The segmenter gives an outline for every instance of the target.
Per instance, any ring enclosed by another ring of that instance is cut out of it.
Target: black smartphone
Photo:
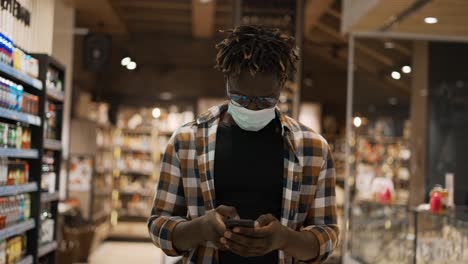
[[[254,220],[246,219],[226,219],[224,223],[228,229],[231,229],[235,227],[239,227],[254,228],[255,225]]]

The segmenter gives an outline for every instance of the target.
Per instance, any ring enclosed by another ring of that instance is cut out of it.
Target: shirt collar
[[[229,101],[227,101],[223,103],[222,104],[211,107],[208,111],[202,114],[197,118],[196,122],[198,125],[205,124],[211,125],[212,122],[220,118],[221,114],[227,110],[229,103]],[[289,118],[285,115],[281,113],[279,107],[276,107],[275,110],[278,117],[280,121],[282,128],[282,134],[285,135],[285,133],[291,132],[295,132],[296,128]]]

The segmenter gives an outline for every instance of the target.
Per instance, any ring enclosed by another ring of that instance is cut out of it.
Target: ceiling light
[[[397,105],[398,103],[398,98],[394,97],[390,97],[388,100],[389,104],[392,105]]]
[[[172,98],[172,94],[169,92],[164,92],[160,94],[160,98],[163,100],[171,100]]]
[[[387,41],[384,43],[384,47],[387,49],[393,49],[395,45],[393,42]]]
[[[397,71],[393,71],[391,74],[391,77],[396,80],[399,80],[401,78],[401,74]]]
[[[152,111],[152,114],[153,118],[157,119],[159,118],[161,114],[161,110],[160,109],[156,107],[156,109],[155,107]]]
[[[210,2],[213,0],[200,0],[200,3],[205,4]]]
[[[121,65],[123,66],[127,66],[131,61],[131,58],[127,56],[128,57],[124,57],[121,61]]]
[[[362,122],[362,121],[360,117],[354,117],[353,122],[354,126],[357,127],[357,128],[361,126]]]
[[[127,65],[127,69],[130,70],[135,70],[137,66],[136,62],[132,61],[130,61]]]
[[[438,23],[438,19],[435,17],[426,17],[425,19],[424,17],[424,22],[427,24],[434,24]]]
[[[410,66],[406,65],[402,67],[402,72],[407,74],[410,73],[411,73],[412,69]]]

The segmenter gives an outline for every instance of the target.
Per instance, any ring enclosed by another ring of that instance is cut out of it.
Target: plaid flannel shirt
[[[227,103],[212,108],[195,121],[185,125],[177,130],[170,139],[161,162],[161,172],[153,207],[148,223],[149,233],[155,245],[159,247],[169,256],[183,256],[184,263],[214,264],[218,263],[217,250],[214,244],[210,242],[186,252],[180,252],[174,248],[172,241],[172,233],[176,225],[180,222],[203,216],[206,212],[215,208],[214,172],[215,146],[216,135],[221,113],[227,110]],[[336,219],[335,190],[335,175],[332,156],[326,140],[318,134],[294,120],[279,113],[277,108],[277,113],[282,124],[283,134],[287,148],[284,155],[284,177],[281,224],[295,230],[303,232],[312,232],[317,238],[320,244],[319,255],[315,259],[303,261],[307,263],[320,263],[326,260],[338,244],[339,231]],[[287,255],[283,251],[279,251],[279,263],[284,264],[296,263],[300,262]]]

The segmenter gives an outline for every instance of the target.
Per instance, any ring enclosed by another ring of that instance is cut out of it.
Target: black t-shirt
[[[214,171],[214,178],[216,201],[217,205],[235,206],[241,218],[256,220],[260,215],[269,213],[280,219],[281,215],[284,162],[284,148],[279,119],[274,119],[264,128],[257,132],[245,131],[235,125],[230,126],[222,123],[218,126],[216,141]],[[261,257],[244,258],[228,251],[219,251],[220,264],[242,264],[247,263],[264,264],[278,263],[278,252],[274,251]]]

